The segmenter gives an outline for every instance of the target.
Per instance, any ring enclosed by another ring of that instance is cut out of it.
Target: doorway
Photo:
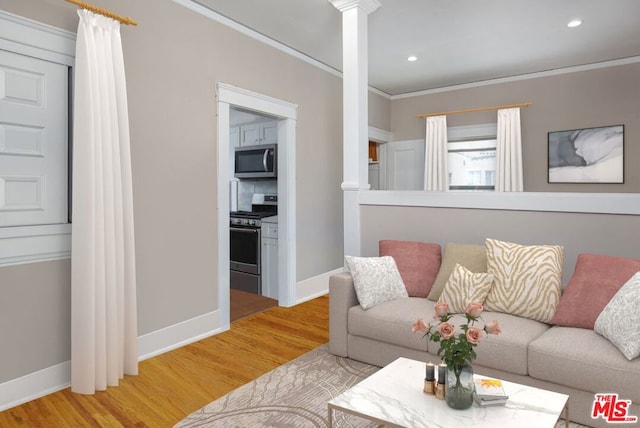
[[[217,240],[218,263],[217,286],[221,328],[225,330],[230,328],[230,301],[229,224],[231,179],[229,159],[231,155],[230,134],[230,113],[232,108],[253,112],[257,114],[277,118],[278,160],[278,180],[277,184],[278,206],[278,218],[277,222],[278,232],[278,305],[283,306],[293,306],[296,301],[296,255],[295,234],[296,228],[295,205],[295,153],[297,105],[227,84],[219,82],[216,85],[218,115],[217,120]]]

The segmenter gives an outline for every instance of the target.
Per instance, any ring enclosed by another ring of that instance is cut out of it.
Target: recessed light
[[[571,21],[566,25],[570,28],[574,28],[580,26],[582,23],[582,21],[578,19],[575,19]]]
[[[411,62],[417,61],[417,56],[413,55],[410,56],[406,59]]]

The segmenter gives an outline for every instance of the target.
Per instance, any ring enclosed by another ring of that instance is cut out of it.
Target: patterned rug
[[[175,427],[184,428],[206,427],[211,428],[243,427],[250,428],[260,427],[295,428],[328,427],[328,417],[327,402],[377,371],[377,367],[333,355],[328,352],[328,347],[324,345],[274,370],[212,402],[179,422]],[[341,412],[334,412],[334,427],[378,427],[378,425],[358,417]],[[564,427],[564,421],[560,421],[555,427]],[[571,423],[570,428],[577,428],[583,426]]]

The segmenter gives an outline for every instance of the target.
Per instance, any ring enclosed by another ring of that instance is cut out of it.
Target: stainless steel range
[[[262,295],[261,266],[261,219],[277,215],[277,195],[260,195],[256,204],[256,197],[252,205],[252,211],[236,211],[230,213],[230,288]]]

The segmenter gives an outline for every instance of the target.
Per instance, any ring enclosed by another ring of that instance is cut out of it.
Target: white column
[[[328,0],[342,13],[343,49],[343,181],[342,185],[344,202],[344,254],[358,256],[361,252],[359,191],[369,189],[368,178],[368,58],[367,29],[368,15],[381,6],[377,0]]]

